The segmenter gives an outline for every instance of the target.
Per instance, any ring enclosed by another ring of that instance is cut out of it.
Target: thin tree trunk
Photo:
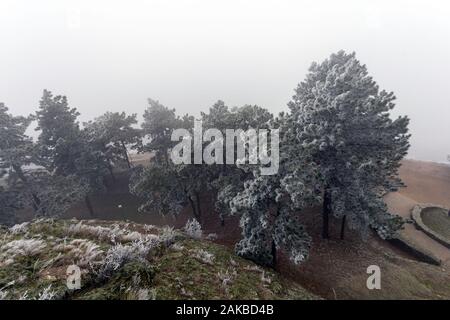
[[[122,146],[125,157],[127,164],[128,168],[131,169],[131,164],[128,154],[127,149],[124,142],[122,140],[121,142]]]
[[[27,178],[23,172],[21,167],[18,165],[12,165],[13,169],[24,184],[27,189],[31,191],[31,189],[29,185],[29,182]],[[39,209],[41,202],[38,196],[33,192],[31,192],[32,200],[33,198],[32,205],[32,206],[35,212],[37,213]]]
[[[86,195],[85,198],[85,202],[89,212],[92,218],[94,216],[94,212],[90,199],[88,195]]]
[[[200,198],[198,192],[195,193],[197,205],[198,211],[199,219],[201,219],[202,215],[201,207]],[[200,223],[200,220],[199,221]]]
[[[113,168],[111,164],[112,163],[108,163],[108,169],[113,182],[113,183],[117,181],[116,180],[114,173]]]
[[[169,160],[168,149],[166,149],[168,148],[164,149],[164,157],[165,163],[168,167],[169,163]]]
[[[271,267],[274,268],[276,267],[278,259],[277,258],[277,249],[275,241],[272,235],[271,253],[272,255],[272,260]],[[280,215],[280,211],[278,207],[277,206],[276,212],[275,219],[276,220],[279,215]],[[275,222],[274,220],[274,224]]]
[[[194,217],[198,220],[199,220],[199,215],[198,215],[196,207],[194,202],[191,197],[192,196],[188,196],[188,199],[190,203],[193,213]]]
[[[345,230],[346,216],[344,215],[341,222],[341,226],[340,239],[343,240],[345,235]]]
[[[327,187],[324,192],[324,196],[322,212],[323,221],[322,228],[322,238],[327,239],[329,238],[329,216],[331,204],[331,196],[329,191]]]
[[[274,240],[272,238],[272,246],[271,250],[272,256],[272,263],[271,267],[274,268],[276,267],[277,261],[277,250],[276,245]]]

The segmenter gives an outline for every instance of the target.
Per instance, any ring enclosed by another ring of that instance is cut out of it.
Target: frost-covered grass
[[[17,234],[24,233],[28,230],[29,222],[23,222],[25,223],[17,224],[15,225],[10,228],[9,227],[9,231],[13,234]]]
[[[214,262],[214,254],[210,253],[203,249],[195,249],[197,250],[193,250],[192,253],[193,257],[194,257],[203,263],[212,265]]]
[[[56,251],[61,254],[57,257],[63,257],[67,260],[71,260],[72,263],[77,265],[81,268],[86,268],[95,264],[99,263],[103,260],[104,256],[104,252],[99,245],[92,241],[87,239],[74,239],[69,241],[64,241],[53,248]]]
[[[200,223],[194,218],[189,220],[188,220],[184,228],[185,231],[187,235],[195,239],[201,239],[202,235],[202,231]]]
[[[43,251],[47,244],[43,240],[37,239],[19,239],[17,240],[13,240],[4,244],[0,248],[0,266],[4,266],[13,263],[16,257],[23,256],[31,257],[35,256],[39,254]]]
[[[0,290],[0,300],[6,300],[8,295],[8,292],[4,290]]]
[[[67,229],[68,234],[74,236],[78,236],[90,238],[94,238],[104,242],[109,242],[113,243],[120,242],[130,242],[142,240],[145,237],[152,237],[152,234],[145,235],[139,232],[126,229],[123,225],[114,224],[111,226],[94,225],[85,223],[81,221],[77,223],[70,225]]]
[[[61,220],[42,219],[8,228],[0,228],[0,299],[31,299],[35,300],[58,299],[174,299],[182,298],[195,299],[211,299],[215,298],[232,299],[248,299],[309,298],[314,297],[299,286],[283,280],[272,271],[257,267],[251,262],[236,256],[229,250],[211,242],[198,239],[198,230],[191,234],[168,227],[161,228],[153,226],[121,222]],[[66,287],[67,267],[74,264],[81,270],[81,290],[71,290]]]

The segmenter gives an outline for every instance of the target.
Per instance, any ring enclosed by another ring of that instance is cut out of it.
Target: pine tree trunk
[[[164,160],[167,167],[169,164],[169,156],[168,154],[169,150],[168,148],[164,148],[164,153],[163,157],[164,155]]]
[[[191,206],[194,217],[195,217],[198,221],[200,217],[199,216],[197,212],[197,209],[194,202],[191,197],[192,196],[188,196],[188,199]]]
[[[111,178],[114,184],[116,181],[116,179],[114,173],[113,168],[111,164],[112,163],[108,163],[108,168]]]
[[[274,268],[276,267],[278,259],[277,258],[277,249],[275,241],[272,234],[272,239],[271,250],[272,260],[271,267]],[[276,220],[280,214],[280,209],[277,205],[275,216],[275,220],[274,222],[275,224]]]
[[[128,168],[131,169],[131,164],[128,154],[127,149],[124,142],[122,140],[121,142],[122,146],[125,157],[127,164]]]
[[[323,222],[322,229],[322,238],[324,239],[328,239],[329,237],[329,216],[331,204],[331,198],[330,191],[326,187],[324,194],[323,206],[322,211]]]
[[[275,240],[272,239],[272,246],[271,250],[272,256],[272,263],[271,267],[274,268],[276,267],[277,263],[277,250]]]
[[[344,215],[341,222],[341,226],[340,239],[343,240],[345,236],[345,230],[346,216]]]
[[[94,212],[90,199],[88,195],[86,195],[85,198],[86,207],[87,207],[91,217],[95,216],[94,215]]]
[[[202,217],[201,204],[199,194],[197,191],[195,194],[196,195],[197,209],[199,217],[200,218]],[[200,223],[200,220],[199,221]]]
[[[13,168],[16,173],[25,186],[28,190],[31,190],[30,186],[27,178],[23,172],[21,167],[18,165],[12,165]],[[39,211],[39,207],[41,203],[41,202],[38,196],[33,192],[31,192],[32,200],[33,198],[32,205],[33,209],[36,213]]]

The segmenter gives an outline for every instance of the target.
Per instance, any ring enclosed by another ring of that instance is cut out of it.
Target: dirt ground
[[[407,187],[400,190],[399,193],[418,202],[439,204],[443,206],[450,207],[450,166],[445,164],[413,160],[404,160],[399,172],[402,179]]]
[[[399,173],[407,188],[401,188],[399,192],[388,194],[385,199],[391,212],[398,214],[405,218],[410,218],[411,209],[418,203],[429,203],[443,206],[450,207],[450,166],[436,163],[411,160],[404,160]],[[448,267],[450,263],[450,250],[444,246],[430,238],[420,230],[417,230],[413,224],[406,224],[401,236],[416,247],[425,252],[430,253]]]
[[[280,267],[283,272],[289,275],[312,291],[328,299],[450,299],[450,250],[431,239],[411,224],[406,224],[402,235],[426,250],[430,250],[444,262],[440,267],[421,262],[391,244],[372,235],[366,241],[362,241],[358,235],[350,232],[344,241],[338,240],[338,231],[339,221],[332,222],[332,236],[330,240],[324,240],[319,237],[321,221],[319,214],[310,214],[305,223],[314,241],[309,260],[298,268],[287,263]],[[432,203],[450,207],[450,166],[436,163],[411,160],[404,160],[399,174],[407,186],[398,192],[387,195],[386,200],[391,212],[399,214],[405,218],[409,218],[411,208],[418,203]],[[368,290],[365,282],[368,275],[366,271],[368,266],[373,264],[380,266],[382,277],[382,290]]]

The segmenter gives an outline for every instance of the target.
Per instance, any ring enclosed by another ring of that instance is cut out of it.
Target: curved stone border
[[[448,239],[431,229],[423,223],[421,214],[424,209],[431,208],[436,208],[444,210],[448,212],[448,209],[444,207],[439,205],[429,204],[419,204],[414,206],[411,212],[411,216],[417,228],[421,230],[430,237],[436,241],[450,249],[450,243]]]

